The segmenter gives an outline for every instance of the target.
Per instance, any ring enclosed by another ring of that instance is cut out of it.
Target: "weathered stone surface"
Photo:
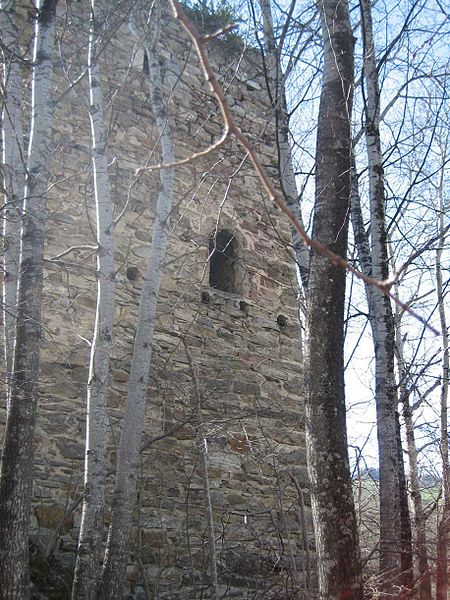
[[[67,514],[66,507],[59,505],[53,504],[51,505],[36,506],[34,509],[34,513],[36,517],[38,526],[47,529],[55,529],[58,527],[62,527],[62,531],[66,532],[73,527],[73,516]]]

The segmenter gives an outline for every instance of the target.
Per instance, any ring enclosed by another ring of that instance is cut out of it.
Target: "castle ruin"
[[[215,525],[219,582],[223,598],[283,599],[309,597],[306,587],[312,575],[310,512],[303,423],[302,368],[296,273],[292,257],[288,223],[264,193],[250,163],[232,140],[219,150],[175,169],[176,186],[168,255],[159,300],[139,488],[126,597],[180,600],[208,598],[207,534],[199,460],[199,424],[207,442],[209,485]],[[44,333],[36,446],[32,542],[39,551],[73,569],[79,529],[79,502],[83,478],[86,381],[96,302],[90,134],[85,81],[69,89],[68,80],[78,74],[74,65],[85,63],[88,20],[80,3],[68,2],[60,16],[59,58],[56,69],[55,89],[56,107],[48,209],[43,316]],[[158,171],[135,176],[136,169],[158,161],[158,139],[148,95],[144,57],[123,21],[105,47],[102,64],[111,182],[116,216],[115,257],[117,272],[116,320],[109,398],[110,484],[113,480],[116,445],[120,432],[142,278],[150,247],[153,216],[159,185]],[[176,22],[166,19],[161,47],[161,61],[177,159],[204,149],[220,137],[222,128],[215,101],[207,91],[195,53]],[[209,45],[210,56],[237,121],[253,141],[259,157],[275,181],[277,172],[274,127],[259,52],[217,40]],[[65,31],[61,28],[70,21],[74,25]],[[196,407],[201,402],[201,421]]]

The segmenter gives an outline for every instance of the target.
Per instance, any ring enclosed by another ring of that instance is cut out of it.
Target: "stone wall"
[[[202,419],[208,447],[209,473],[217,541],[219,578],[224,598],[300,598],[305,585],[312,536],[304,442],[301,357],[295,271],[289,247],[289,229],[283,217],[264,194],[251,167],[234,141],[220,150],[177,169],[175,199],[169,249],[160,298],[145,433],[127,598],[209,598],[206,524],[199,461],[196,381],[202,403]],[[71,2],[59,9],[60,60],[55,85],[56,109],[47,234],[42,365],[34,493],[33,542],[72,568],[76,549],[79,520],[78,502],[83,477],[85,392],[89,351],[95,312],[95,284],[94,219],[85,78],[71,87],[86,62],[87,17],[79,3]],[[117,297],[113,363],[109,398],[111,486],[113,481],[114,447],[119,437],[143,272],[149,253],[154,208],[159,186],[158,172],[135,176],[135,169],[159,160],[158,139],[150,106],[142,50],[134,45],[125,20],[110,19],[118,28],[105,45],[102,62],[109,142],[110,170],[117,223],[116,232]],[[161,58],[178,160],[208,146],[220,136],[222,128],[214,100],[206,90],[196,58],[185,35],[169,17],[164,17]],[[253,140],[260,159],[274,176],[276,159],[271,113],[258,52],[218,41],[210,44],[210,53],[238,123]],[[209,243],[214,231],[225,229],[234,235],[235,293],[209,287]],[[188,354],[193,358],[194,374],[189,367]]]

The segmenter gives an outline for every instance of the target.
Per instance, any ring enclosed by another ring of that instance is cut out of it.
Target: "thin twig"
[[[51,261],[57,261],[59,260],[70,253],[74,251],[85,250],[97,251],[98,247],[97,245],[80,245],[76,246],[72,246],[59,254],[48,259],[46,260]]]
[[[197,376],[190,351],[185,338],[184,337],[183,342],[193,383],[197,412],[197,442],[199,453],[204,500],[207,524],[208,546],[209,544],[208,552],[210,567],[210,587],[212,600],[219,600],[220,595],[219,590],[218,578],[214,520],[210,489],[208,466],[208,452],[207,441],[204,428],[202,409],[202,400]]]
[[[213,33],[208,35],[204,35],[202,38],[203,43],[207,43],[212,40],[217,38],[229,32],[234,29],[239,25],[236,24],[229,24]]]
[[[156,170],[178,167],[190,163],[190,162],[199,158],[202,158],[210,154],[222,146],[230,136],[230,132],[226,128],[221,138],[216,142],[203,150],[193,154],[183,159],[169,163],[161,163],[154,165],[143,167],[137,169],[135,174],[138,176],[145,172],[158,171]]]

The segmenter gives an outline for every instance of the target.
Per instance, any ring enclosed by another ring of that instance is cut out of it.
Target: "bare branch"
[[[67,249],[59,254],[47,259],[49,261],[57,261],[72,252],[80,250],[86,250],[97,251],[98,247],[97,245],[78,245],[76,246],[72,246]]]
[[[137,173],[176,166],[189,163],[191,161],[209,154],[222,145],[228,137],[234,137],[247,153],[260,180],[263,187],[276,205],[287,217],[301,237],[305,245],[314,249],[323,256],[329,259],[331,263],[354,274],[359,279],[377,288],[400,307],[404,311],[410,314],[423,324],[437,336],[441,333],[427,322],[396,295],[391,293],[392,281],[388,279],[384,281],[377,280],[363,273],[357,269],[349,262],[316,240],[311,238],[295,217],[293,213],[286,205],[282,195],[271,182],[266,170],[259,160],[253,146],[237,125],[232,115],[230,107],[226,99],[222,88],[215,75],[206,53],[204,39],[194,24],[190,21],[177,0],[169,0],[175,17],[181,24],[190,37],[198,55],[205,79],[208,83],[211,91],[217,100],[224,126],[224,132],[220,140],[205,150],[175,163],[158,165],[138,169]]]

